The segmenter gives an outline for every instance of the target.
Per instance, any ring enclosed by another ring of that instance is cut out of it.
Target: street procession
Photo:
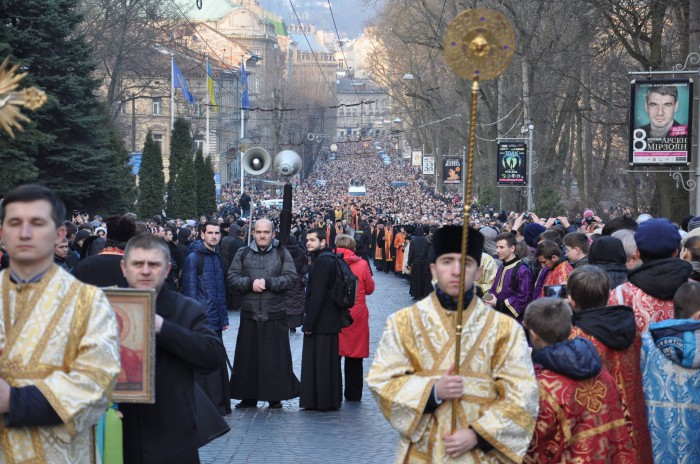
[[[0,9],[0,463],[98,464],[355,463],[700,464],[700,89],[700,3],[690,0],[657,1],[431,0],[3,0]]]

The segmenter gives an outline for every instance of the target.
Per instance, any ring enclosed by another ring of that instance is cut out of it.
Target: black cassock
[[[282,313],[279,318],[265,321],[257,321],[247,317],[246,313],[241,313],[240,325],[238,334],[231,378],[231,398],[244,400],[249,399],[272,402],[290,399],[299,396],[299,381],[294,374],[291,362],[291,354],[286,314]]]

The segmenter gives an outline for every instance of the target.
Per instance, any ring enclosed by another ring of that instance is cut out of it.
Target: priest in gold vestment
[[[95,461],[93,429],[105,411],[116,377],[120,373],[118,328],[108,300],[100,289],[82,283],[53,263],[53,248],[56,241],[65,237],[66,231],[62,224],[66,209],[56,194],[45,187],[36,185],[23,185],[8,193],[0,210],[0,234],[10,257],[10,267],[0,273],[0,415],[0,463],[89,463]]]
[[[473,284],[478,272],[484,238],[476,231],[470,231],[465,272],[465,293],[459,376],[453,375],[457,295],[459,290],[461,226],[444,226],[434,235],[431,271],[437,282],[436,291],[412,306],[398,311],[389,317],[372,365],[367,377],[367,382],[385,417],[400,434],[396,463],[488,463],[521,462],[531,441],[538,412],[538,387],[523,329],[514,319],[494,311],[474,295]],[[451,433],[452,399],[459,399],[457,430]]]

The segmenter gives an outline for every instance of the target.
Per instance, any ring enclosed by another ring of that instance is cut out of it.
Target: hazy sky
[[[350,38],[355,38],[362,32],[363,24],[373,13],[373,7],[368,7],[366,0],[331,0],[331,5],[337,26],[341,36],[346,35]],[[325,30],[333,30],[333,24],[327,0],[291,0],[302,23],[311,23]],[[261,6],[280,15],[289,23],[296,22],[289,0],[259,0]]]

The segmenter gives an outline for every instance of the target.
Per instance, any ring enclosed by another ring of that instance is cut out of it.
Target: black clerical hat
[[[434,233],[432,240],[432,260],[433,262],[440,256],[447,253],[461,253],[462,226],[452,225],[448,225],[440,228]],[[470,228],[468,236],[467,249],[467,255],[473,257],[480,266],[484,240],[484,236],[475,229]]]

